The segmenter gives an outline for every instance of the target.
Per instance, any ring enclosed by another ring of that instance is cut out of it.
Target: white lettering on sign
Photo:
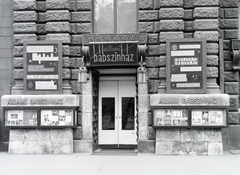
[[[53,52],[54,51],[54,47],[52,46],[27,46],[26,48],[26,52],[29,53],[39,53],[42,52],[40,53]]]
[[[58,57],[54,57],[53,54],[54,53],[48,54],[44,54],[32,53],[32,60],[34,61],[38,61],[40,65],[41,63],[41,61],[58,61]]]
[[[196,66],[192,67],[180,67],[180,71],[183,72],[191,72],[202,71],[202,67],[200,66]]]
[[[27,75],[27,79],[58,79],[58,75]]]
[[[53,72],[54,70],[54,68],[45,68],[44,65],[28,65],[28,72]]]
[[[54,81],[36,81],[36,90],[43,89],[47,89],[56,90],[57,89],[57,85],[54,85]]]
[[[198,58],[196,57],[191,57],[187,58],[183,57],[185,58],[174,58],[174,65],[198,65]]]
[[[172,74],[171,77],[171,82],[186,82],[187,80],[186,74]]]
[[[178,83],[177,82],[176,87],[182,88],[180,87],[200,87],[200,83]]]
[[[134,54],[120,54],[122,55],[118,54],[110,54],[105,55],[94,55],[94,62],[134,62]]]
[[[195,56],[195,54],[194,50],[186,50],[182,51],[171,51],[171,56]]]
[[[184,45],[179,45],[179,49],[200,49],[201,47],[201,45],[199,44],[194,44],[188,45],[190,44],[186,45],[188,44]]]

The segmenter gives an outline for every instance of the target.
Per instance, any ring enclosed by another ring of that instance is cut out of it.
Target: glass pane
[[[122,130],[134,130],[135,126],[134,117],[134,97],[123,97],[122,100]]]
[[[94,3],[94,33],[105,33],[103,34],[110,33],[114,33],[114,12],[113,14],[114,5],[113,0],[95,0]]]
[[[102,130],[115,130],[115,99],[113,98],[102,98]]]
[[[136,4],[137,6],[136,0],[118,0],[117,9],[117,33],[136,33],[137,31],[137,9]]]

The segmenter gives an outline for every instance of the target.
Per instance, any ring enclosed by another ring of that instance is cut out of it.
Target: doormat
[[[138,151],[136,150],[138,149],[107,149],[101,148],[103,149],[98,149],[93,152],[92,155],[107,156],[137,156]]]

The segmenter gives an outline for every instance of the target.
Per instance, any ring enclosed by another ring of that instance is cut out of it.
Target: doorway
[[[137,135],[136,130],[137,132],[136,119],[136,88],[135,81],[136,81],[134,76],[100,76],[99,83],[99,125],[99,146],[104,145],[109,145],[107,146],[115,145],[119,148],[124,146],[137,145]]]

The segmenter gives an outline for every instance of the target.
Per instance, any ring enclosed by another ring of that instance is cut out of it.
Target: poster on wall
[[[193,109],[191,112],[191,125],[194,126],[226,126],[226,110],[220,109],[211,110],[207,109]]]
[[[188,110],[186,109],[154,109],[153,112],[153,116],[154,126],[188,126]]]
[[[74,124],[74,113],[73,109],[57,109],[51,110],[43,109],[45,110],[41,110],[41,116],[40,114],[41,120],[41,126],[73,126]]]
[[[16,127],[21,126],[37,126],[37,110],[5,110],[5,126],[12,126]]]
[[[36,42],[24,42],[24,94],[61,94],[62,92],[62,50],[61,46],[62,46],[61,42],[34,41]]]
[[[167,40],[167,60],[166,62],[167,70],[166,80],[167,84],[167,93],[206,93],[206,40],[202,39],[181,39],[177,40]]]

